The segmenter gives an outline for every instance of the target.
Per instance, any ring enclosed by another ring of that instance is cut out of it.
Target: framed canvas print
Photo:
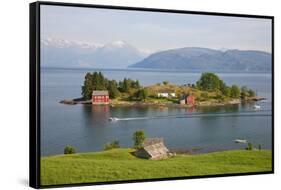
[[[274,92],[274,55],[274,24],[273,16],[250,15],[141,8],[46,2],[35,2],[30,4],[30,186],[35,188],[150,181],[274,173]]]

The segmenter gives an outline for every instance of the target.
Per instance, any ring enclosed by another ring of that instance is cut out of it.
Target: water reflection
[[[108,105],[83,105],[83,112],[84,118],[87,118],[83,121],[85,121],[85,126],[96,127],[106,127],[108,122],[108,118],[110,118],[110,106]]]
[[[192,113],[196,111],[195,107],[190,107],[192,108],[188,108],[187,111],[188,113]]]
[[[206,107],[208,106],[204,107],[201,107],[197,109],[198,112],[207,113],[213,113],[228,112],[239,112],[239,108],[240,108],[239,104],[233,104],[235,105],[220,106],[216,106]]]

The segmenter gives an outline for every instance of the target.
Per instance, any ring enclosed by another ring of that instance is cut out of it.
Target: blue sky
[[[244,18],[216,16],[183,14],[134,11],[101,9],[42,5],[41,8],[41,36],[44,38],[54,38],[104,44],[119,40],[123,40],[136,47],[142,50],[151,52],[168,49],[184,47],[202,47],[218,49],[225,48],[229,49],[256,50],[271,52],[271,19]]]

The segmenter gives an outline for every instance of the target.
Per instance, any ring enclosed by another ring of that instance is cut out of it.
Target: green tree
[[[216,74],[212,73],[202,73],[201,77],[200,78],[196,83],[198,88],[202,90],[205,90],[212,91],[220,89],[221,84],[221,80],[220,79]]]
[[[91,99],[93,88],[93,81],[91,73],[88,73],[85,75],[84,84],[82,87],[82,93],[81,93],[84,99]]]
[[[138,90],[136,94],[136,96],[139,100],[144,101],[146,98],[147,100],[148,94],[148,90],[145,88],[141,88],[143,89]]]
[[[241,89],[241,98],[246,98],[248,95],[248,88],[246,86],[242,86]]]
[[[170,83],[167,81],[163,81],[163,85],[168,85]]]
[[[118,83],[118,89],[120,92],[124,92],[123,89],[123,83],[124,82],[120,81]]]
[[[108,86],[108,81],[103,75],[101,72],[96,72],[92,73],[87,73],[85,76],[84,83],[82,87],[82,93],[83,98],[87,99],[91,99],[93,89],[94,90],[106,90]]]
[[[64,149],[64,154],[75,154],[76,152],[74,147],[70,145],[67,145]]]
[[[130,81],[128,79],[124,78],[123,83],[123,84],[122,88],[123,92],[129,92],[130,88]]]
[[[100,72],[94,72],[93,75],[93,86],[94,90],[106,90],[107,86],[106,85],[106,80],[102,73]]]
[[[134,147],[135,149],[139,149],[143,147],[143,144],[145,140],[145,134],[143,130],[138,130],[140,131],[136,131],[133,135],[133,138],[132,138],[134,142]]]
[[[115,98],[119,96],[120,92],[124,92],[129,93],[133,87],[135,89],[140,89],[140,84],[138,80],[135,81],[131,79],[124,78],[122,82],[120,80],[118,84],[115,80],[109,80],[100,72],[94,72],[92,73],[87,73],[85,76],[84,83],[81,90],[82,91],[81,93],[84,99],[91,99],[92,93],[95,90],[108,90],[109,92],[110,98]]]
[[[137,89],[141,88],[140,87],[140,84],[138,80],[134,81],[131,82],[131,87]]]
[[[231,88],[230,96],[233,98],[239,98],[240,96],[240,90],[238,86],[236,85],[232,85]]]
[[[108,89],[107,87],[109,94],[110,98],[114,98],[113,99],[117,97],[119,97],[120,93],[117,87],[117,82],[114,80],[110,81],[108,81]]]
[[[96,72],[95,71],[92,75],[92,80],[93,90],[98,90],[100,88],[99,85],[99,74]]]
[[[254,90],[250,89],[248,91],[248,95],[251,97],[256,96],[256,94]]]
[[[223,95],[229,97],[230,95],[230,89],[221,79],[220,81],[220,90],[222,94]]]
[[[99,89],[101,90],[105,90],[107,85],[106,86],[107,81],[101,72],[98,73],[99,83]]]
[[[230,97],[231,93],[231,88],[226,86],[226,87],[221,90],[223,91],[221,91],[224,96],[229,97]]]

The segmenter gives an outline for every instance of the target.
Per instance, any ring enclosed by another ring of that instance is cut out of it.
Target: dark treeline
[[[100,72],[95,72],[91,73],[87,73],[85,76],[84,83],[82,87],[82,93],[81,93],[84,99],[91,99],[92,94],[93,90],[108,90],[110,98],[115,98],[121,95],[119,94],[122,93],[128,93],[133,89],[140,89],[141,87],[139,81],[125,78],[121,81],[117,82],[116,80],[109,80]]]

